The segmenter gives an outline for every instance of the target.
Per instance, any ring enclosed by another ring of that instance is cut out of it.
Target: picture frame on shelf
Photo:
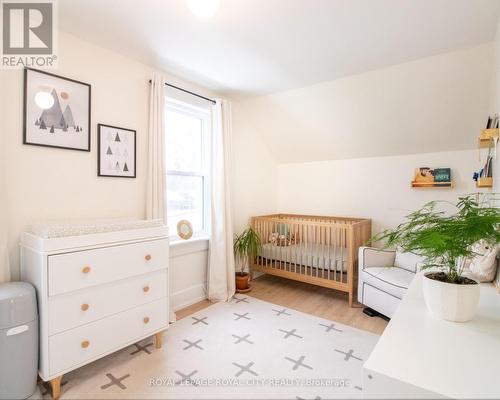
[[[24,68],[23,131],[23,144],[90,152],[91,146],[91,85],[80,81],[30,68]]]
[[[136,178],[136,131],[131,129],[124,128],[103,124],[98,124],[98,145],[97,168],[97,175],[103,177]]]

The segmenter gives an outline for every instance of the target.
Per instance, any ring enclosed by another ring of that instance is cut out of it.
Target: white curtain
[[[227,301],[235,294],[235,270],[233,250],[233,236],[230,193],[231,142],[231,104],[225,100],[217,100],[213,108],[213,124],[211,150],[211,232],[209,248],[208,291],[208,298],[212,301]]]
[[[147,186],[146,215],[147,219],[159,219],[166,220],[164,199],[165,195],[164,169],[165,161],[164,157],[165,139],[165,123],[164,119],[165,107],[165,76],[159,73],[155,73],[151,81],[149,108],[148,150],[147,177]]]
[[[148,149],[147,172],[147,184],[146,215],[147,219],[162,219],[166,224],[166,200],[165,196],[166,190],[166,184],[164,176],[165,156],[165,76],[159,73],[155,73],[151,81],[149,108]],[[175,314],[170,307],[169,314],[169,318],[170,322],[175,322],[176,318]]]

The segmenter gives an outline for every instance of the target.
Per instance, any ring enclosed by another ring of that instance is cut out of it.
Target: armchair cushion
[[[402,299],[412,280],[415,276],[415,274],[405,269],[397,267],[374,267],[361,271],[361,279],[363,283],[370,285],[386,293],[396,297]]]
[[[410,252],[403,252],[397,251],[396,254],[394,264],[395,267],[399,267],[414,273],[418,272],[420,270],[420,266],[425,263],[424,258],[420,256]]]
[[[362,270],[367,268],[380,267],[388,267],[394,265],[396,255],[395,251],[385,250],[375,248],[371,247],[359,247],[359,260],[358,258],[359,265],[359,269]]]

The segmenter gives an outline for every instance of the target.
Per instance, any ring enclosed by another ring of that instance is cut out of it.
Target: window
[[[195,236],[209,235],[209,201],[208,182],[211,115],[209,110],[196,107],[168,98],[166,106],[166,120],[165,124],[166,136],[167,221],[173,237],[176,237],[176,228],[179,221],[185,219],[191,222]]]

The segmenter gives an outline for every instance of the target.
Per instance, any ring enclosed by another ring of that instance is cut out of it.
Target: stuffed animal
[[[274,232],[270,234],[268,240],[272,245],[279,246],[287,246],[300,243],[300,237],[298,232],[294,233],[289,233],[287,228],[286,233],[287,234],[285,234],[278,232]]]
[[[269,242],[273,245],[277,245],[279,234],[280,233],[274,232],[269,235]]]
[[[288,246],[290,244],[289,239],[290,238],[286,235],[281,235],[283,234],[279,235],[278,241],[277,245],[280,246]]]
[[[290,243],[293,244],[299,244],[300,242],[300,237],[298,232],[294,232],[296,233],[291,233],[290,238]]]
[[[472,277],[481,282],[489,282],[493,281],[496,275],[497,265],[497,255],[500,250],[500,245],[490,245],[482,241],[480,241],[473,246],[473,251],[475,254],[471,259],[467,260],[465,264],[466,272],[470,273]]]

